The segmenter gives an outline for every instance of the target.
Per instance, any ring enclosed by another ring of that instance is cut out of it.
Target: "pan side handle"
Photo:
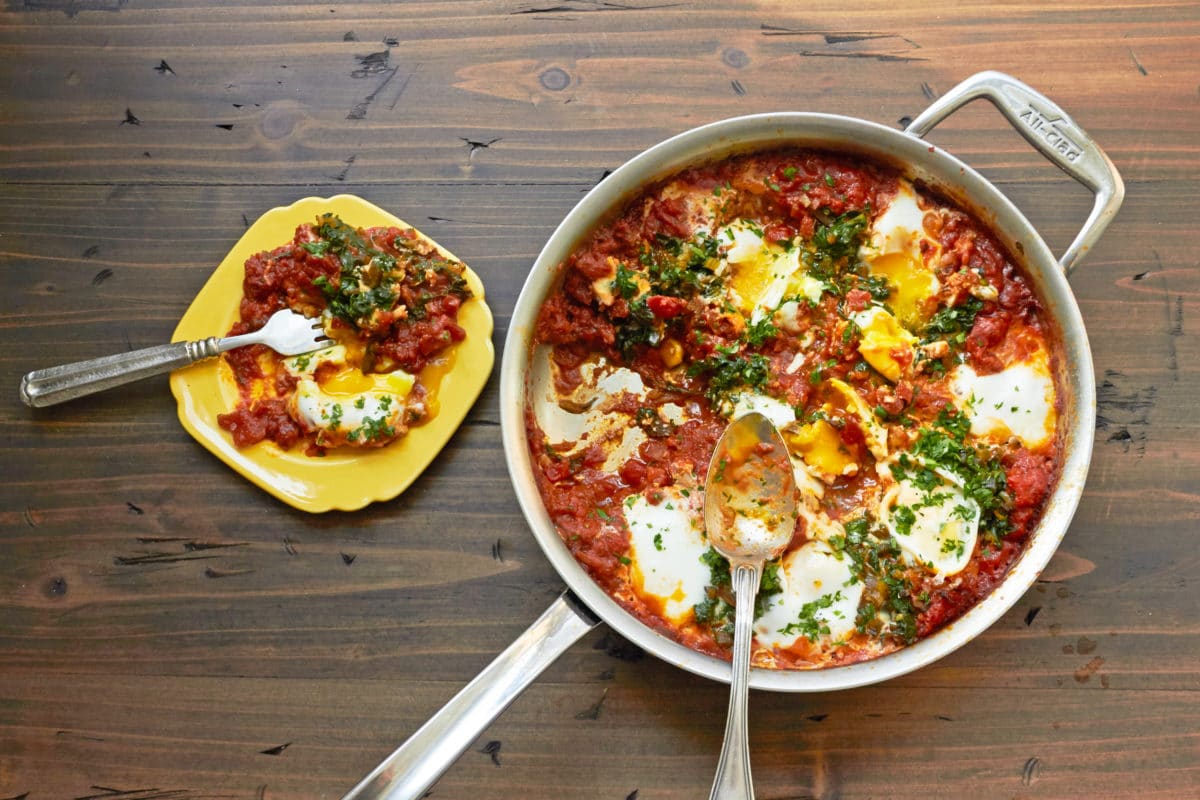
[[[543,671],[574,643],[599,624],[600,620],[568,591],[559,597],[541,617],[404,743],[344,796],[342,800],[414,800],[421,797],[489,724]]]
[[[1060,259],[1060,265],[1068,276],[1099,238],[1117,212],[1124,197],[1124,184],[1114,165],[1088,134],[1073,121],[1061,108],[1039,92],[1009,75],[994,71],[986,71],[971,76],[939,98],[905,128],[905,132],[922,139],[940,122],[962,106],[978,98],[985,98],[994,104],[1020,134],[1052,162],[1095,194],[1094,208],[1077,237]]]

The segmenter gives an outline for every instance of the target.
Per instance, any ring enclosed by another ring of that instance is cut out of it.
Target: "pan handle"
[[[414,800],[421,797],[489,724],[542,672],[573,644],[601,621],[567,590],[527,630],[417,731],[344,796],[342,800]]]
[[[982,97],[993,103],[1020,134],[1052,162],[1095,194],[1095,206],[1080,232],[1059,261],[1064,273],[1069,275],[1099,238],[1119,209],[1124,196],[1124,184],[1114,165],[1088,134],[1081,128],[1056,104],[1024,83],[1006,74],[994,71],[986,71],[971,76],[939,98],[905,128],[905,132],[921,139],[946,117],[969,102]]]

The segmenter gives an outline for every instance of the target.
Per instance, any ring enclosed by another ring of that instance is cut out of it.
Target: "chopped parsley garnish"
[[[974,324],[975,319],[984,304],[978,299],[970,296],[964,303],[938,311],[927,324],[924,330],[922,341],[926,343],[939,339],[944,339],[952,346],[962,345]]]
[[[710,585],[716,587],[729,586],[731,581],[728,561],[715,550],[715,548],[710,547],[701,555],[700,561],[710,568]]]
[[[734,607],[714,591],[710,591],[706,598],[693,607],[693,616],[696,623],[709,627],[716,642],[721,645],[728,646],[732,644],[734,623]]]
[[[879,274],[871,274],[866,276],[860,281],[860,285],[869,292],[874,300],[881,302],[887,301],[891,295],[892,291],[892,287],[886,276]]]
[[[780,564],[777,560],[765,563],[761,577],[759,590],[755,603],[755,617],[761,616],[769,604],[770,599],[783,590],[780,575]],[[731,580],[729,562],[713,548],[711,547],[701,555],[700,561],[710,568],[710,587],[713,593],[710,598],[724,587],[731,587]],[[733,606],[726,603],[731,615]]]
[[[628,316],[617,320],[616,344],[625,359],[633,359],[638,344],[657,346],[663,340],[666,323],[656,317],[647,304],[647,298],[656,295],[687,300],[701,295],[714,296],[723,284],[714,273],[720,262],[719,246],[716,238],[704,232],[698,232],[689,240],[658,234],[653,241],[642,245],[638,258],[637,270],[623,264],[619,265],[610,286],[616,295],[627,301]]]
[[[897,533],[906,536],[911,534],[912,527],[916,520],[915,513],[910,506],[898,506],[894,511],[892,517]]]
[[[332,257],[339,269],[331,276],[319,275],[311,281],[326,299],[331,314],[359,328],[371,328],[376,312],[394,311],[400,304],[402,296],[425,283],[430,274],[445,276],[444,287],[440,293],[455,295],[464,300],[471,297],[462,265],[437,255],[426,255],[406,248],[406,240],[397,236],[394,247],[400,252],[401,259],[375,247],[354,228],[330,213],[320,217],[314,231],[319,239],[301,244],[307,252],[319,257]],[[417,319],[425,315],[424,305],[435,296],[426,290],[414,297],[405,313]]]
[[[1010,529],[1008,519],[1009,503],[1005,468],[998,458],[991,458],[987,450],[967,442],[971,421],[955,409],[947,407],[941,410],[932,425],[921,429],[912,450],[913,455],[921,457],[927,464],[940,467],[959,476],[963,481],[962,494],[977,504],[981,511],[980,528],[992,544],[997,546]],[[928,470],[909,469],[907,474],[919,476]],[[941,479],[934,475],[928,482]],[[917,486],[925,488],[918,479]],[[904,468],[902,459],[899,467]]]
[[[639,287],[635,277],[636,272],[627,268],[624,264],[618,265],[615,278],[611,281],[610,286],[616,294],[626,299],[631,299],[637,295]]]
[[[843,522],[845,535],[829,536],[829,543],[837,557],[849,557],[852,580],[865,584],[863,599],[856,620],[858,631],[882,638],[893,637],[908,644],[916,639],[916,611],[912,602],[912,588],[906,575],[908,566],[902,561],[900,543],[864,516]],[[869,620],[863,609],[869,606],[871,611]],[[886,620],[877,615],[882,612],[886,614]]]
[[[664,438],[674,434],[676,427],[674,423],[661,417],[655,408],[642,406],[635,413],[635,423],[644,430],[650,438]]]
[[[626,359],[632,358],[637,345],[642,344],[657,345],[661,340],[662,336],[657,326],[657,319],[649,308],[645,297],[641,297],[629,302],[629,316],[625,319],[616,332],[616,344]]]
[[[804,604],[800,610],[798,620],[779,630],[780,634],[789,635],[798,633],[806,638],[811,642],[816,642],[821,635],[830,635],[830,629],[827,622],[817,615],[819,611],[830,608],[834,603],[843,599],[842,593],[839,589],[836,593],[823,595],[815,600]]]
[[[834,367],[839,363],[837,359],[829,359],[819,364],[812,369],[809,374],[809,383],[815,386],[819,384],[824,380],[826,372]]]
[[[780,577],[780,564],[777,560],[765,563],[761,579],[759,591],[760,595],[769,597],[782,591],[782,585]]]
[[[770,316],[768,314],[758,321],[747,326],[743,335],[748,345],[752,347],[759,347],[769,339],[775,338],[779,334],[779,330],[773,323]]]
[[[381,416],[377,418],[367,418],[359,428],[352,432],[358,435],[354,438],[347,436],[353,441],[358,438],[366,442],[379,441],[396,437],[396,431],[388,422],[388,416]]]
[[[650,293],[685,298],[690,298],[704,291],[714,279],[713,274],[719,260],[718,240],[706,233],[700,232],[688,241],[659,234],[654,243],[643,246],[639,260],[646,273],[650,286]]]
[[[818,212],[818,222],[812,238],[799,251],[804,270],[813,278],[825,284],[827,290],[840,297],[856,286],[862,286],[877,299],[884,299],[891,294],[885,278],[873,275],[857,255],[865,240],[870,220],[870,207],[861,210],[851,211],[835,217],[823,210]],[[889,294],[879,297],[886,287]]]
[[[942,542],[941,551],[944,554],[954,553],[958,558],[963,556],[965,548],[965,543],[961,539],[953,538],[947,538]]]
[[[757,353],[745,355],[738,354],[735,348],[718,348],[716,355],[694,362],[687,371],[690,377],[707,376],[708,386],[704,396],[716,406],[733,401],[733,397],[740,388],[759,389],[766,385],[770,377],[770,361],[764,356]]]
[[[868,215],[863,211],[853,211],[841,215],[826,223],[819,223],[815,229],[812,242],[818,252],[834,260],[850,257],[856,255],[865,235],[869,222]]]

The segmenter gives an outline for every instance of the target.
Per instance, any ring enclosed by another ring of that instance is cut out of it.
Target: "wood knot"
[[[728,47],[721,52],[721,59],[724,64],[735,69],[742,69],[750,63],[750,58],[743,50],[733,47]]]
[[[54,598],[60,598],[66,595],[68,590],[68,585],[66,579],[61,576],[56,576],[49,579],[45,586],[45,593],[47,597]]]
[[[267,109],[262,118],[261,125],[262,134],[268,139],[275,140],[285,138],[291,134],[300,115],[294,107],[273,105]]]
[[[571,77],[566,71],[558,67],[552,67],[542,72],[539,76],[539,81],[544,88],[549,91],[561,91],[567,88],[571,82]]]

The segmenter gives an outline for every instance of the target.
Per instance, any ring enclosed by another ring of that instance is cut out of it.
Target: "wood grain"
[[[355,193],[413,223],[472,265],[485,282],[500,345],[527,269],[564,214],[610,170],[657,141],[698,124],[746,113],[793,109],[845,114],[896,126],[976,69],[1006,70],[1049,94],[1106,149],[1127,182],[1125,208],[1072,281],[1090,336],[1099,392],[1092,470],[1076,519],[1042,579],[987,633],[938,663],[882,685],[827,695],[751,695],[751,735],[759,798],[1191,798],[1200,794],[1200,601],[1195,533],[1200,516],[1197,319],[1200,291],[1194,219],[1200,218],[1200,12],[1194,3],[859,3],[447,2],[323,4],[10,0],[0,14],[0,387],[0,726],[0,798],[338,798],[546,609],[563,585],[526,529],[504,466],[495,375],[446,451],[401,498],[354,513],[304,514],[284,506],[229,471],[181,430],[165,377],[47,410],[29,411],[15,397],[20,376],[36,367],[164,342],[212,269],[258,215],[304,196]],[[601,627],[558,660],[466,753],[434,789],[433,798],[688,798],[706,795],[720,742],[727,689],[641,654]],[[1067,247],[1090,208],[1090,195],[1046,163],[985,104],[973,104],[941,125],[930,138],[981,171],[1024,210],[1056,252]]]

